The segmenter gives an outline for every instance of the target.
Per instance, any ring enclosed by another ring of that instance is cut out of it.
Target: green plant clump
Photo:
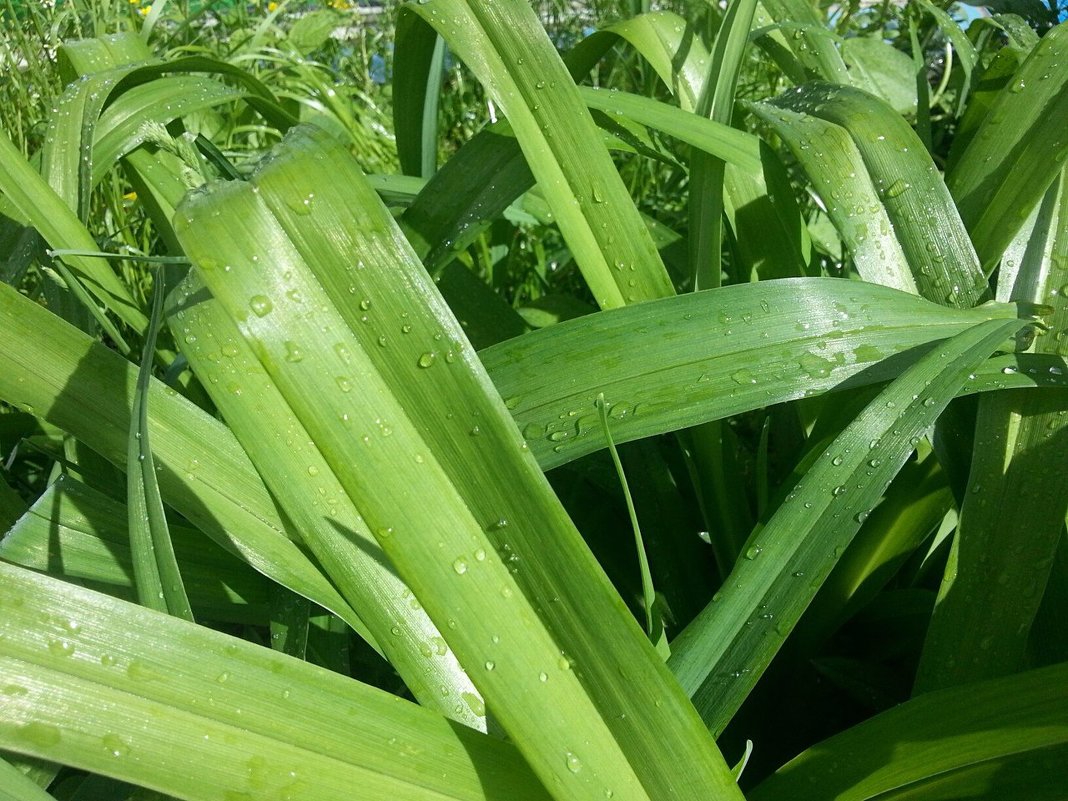
[[[1068,799],[1068,209],[1068,21],[1056,1],[1007,0],[982,11],[939,3],[817,5],[799,0],[700,2],[461,0],[373,3],[120,1],[5,4],[0,30],[0,485],[0,798],[53,799],[592,801]]]

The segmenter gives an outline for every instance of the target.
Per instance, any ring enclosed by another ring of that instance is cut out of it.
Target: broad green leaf
[[[294,540],[300,538],[280,518],[273,500],[239,444],[223,425],[154,379],[150,388],[150,422],[161,490],[167,504],[180,512],[218,544],[241,557],[260,572],[338,614],[358,631],[367,631],[365,626]],[[129,362],[68,325],[8,286],[0,284],[0,328],[10,336],[10,345],[0,352],[0,398],[69,432],[117,466],[125,465],[131,406],[130,398],[136,383],[136,370]]]
[[[608,50],[620,39],[625,41],[646,60],[675,97],[683,110],[692,111],[697,105],[699,89],[703,84],[708,73],[708,50],[687,21],[672,11],[660,10],[626,19],[600,29],[583,39],[568,53],[567,60],[576,77],[588,74]]]
[[[105,585],[127,599],[134,599],[132,565],[125,506],[75,480],[60,476],[0,541],[0,559],[62,578],[77,579],[98,587]],[[265,580],[230,553],[223,550],[195,530],[181,526],[170,526],[175,549],[195,613],[210,620],[261,623],[266,619],[267,592]]]
[[[0,695],[0,746],[111,776],[192,801],[290,796],[295,801],[348,797],[356,786],[364,799],[463,799],[516,798],[542,801],[548,798],[512,747],[484,736],[380,690],[250,643],[0,562],[0,656],[6,691]]]
[[[812,83],[776,99],[775,105],[797,113],[812,115],[837,126],[848,133],[863,161],[864,169],[878,193],[880,203],[892,225],[892,234],[899,244],[921,296],[948,305],[968,307],[984,300],[989,293],[987,282],[952,199],[928,152],[907,123],[887,105],[857,89]],[[859,178],[845,180],[837,190],[842,200],[834,198],[835,189],[823,199],[829,207],[841,202],[847,215],[860,204],[868,205],[858,196],[851,203],[847,195],[865,182]],[[833,140],[811,131],[810,151],[832,146]],[[812,180],[826,182],[826,177],[817,178],[818,163],[810,157],[802,159]],[[791,146],[803,150],[804,141]]]
[[[14,766],[4,759],[0,759],[0,800],[5,801],[54,801],[53,797],[46,792]]]
[[[444,41],[430,26],[423,24],[417,15],[401,14],[398,18],[394,36],[394,48],[401,56],[394,60],[392,79],[393,118],[396,134],[398,159],[404,174],[430,178],[437,168],[437,144],[438,114],[444,56]]]
[[[504,0],[491,4],[461,0],[431,0],[425,3],[403,5],[401,13],[415,13],[435,29],[480,80],[509,121],[527,161],[594,296],[601,308],[621,306],[628,302],[670,295],[674,290],[654,246],[608,154],[599,141],[591,116],[582,102],[571,77],[533,11],[522,0]]]
[[[1057,392],[1031,396],[1016,391],[980,399],[972,464],[954,545],[943,579],[916,680],[917,692],[1013,673],[1025,667],[1030,629],[1040,604],[1068,512],[1068,393]],[[1043,201],[1033,227],[1025,232],[1026,244],[1017,271],[1006,271],[1006,286],[998,291],[1016,300],[1045,303],[1055,311],[1046,320],[1050,329],[1035,340],[1034,351],[1056,357],[1068,356],[1068,300],[1062,288],[1068,285],[1068,171],[1063,171]]]
[[[1068,742],[1068,664],[1062,664],[1003,678],[922,695],[843,732],[805,751],[747,794],[750,801],[777,801],[804,797],[817,786],[821,797],[842,801],[948,799],[1055,799],[1061,797],[1068,775],[1064,767],[1065,746]],[[1016,781],[1003,782],[999,774],[1008,773],[1014,759],[1029,759],[1029,770],[1012,772]]]
[[[1022,327],[1023,321],[990,320],[975,326],[934,348],[882,391],[820,456],[764,527],[756,529],[730,575],[706,609],[672,642],[671,667],[713,732],[720,733],[749,693],[837,561],[919,441],[979,364]]]
[[[863,159],[847,130],[813,116],[764,103],[750,105],[750,109],[782,138],[801,164],[839,233],[844,247],[864,281],[914,293],[918,292],[907,259],[874,183],[868,175]]]
[[[349,500],[328,463],[235,326],[195,275],[189,276],[170,298],[170,327],[192,367],[283,510],[286,517],[365,625],[369,642],[389,660],[419,702],[469,726],[486,730],[485,716],[475,714],[482,701],[440,633],[404,583],[396,575],[363,518]],[[287,353],[290,358],[302,359],[308,354],[294,343]]]
[[[953,336],[986,318],[1016,316],[1012,307],[993,305],[972,311],[949,310],[907,294],[860,282],[825,279],[790,279],[727,287],[563,323],[486,349],[479,354],[535,455],[546,470],[604,447],[593,402],[601,391],[609,402],[613,439],[623,442],[830,390],[894,378],[917,357],[913,349]],[[1000,380],[1017,377],[1000,374],[1001,364],[990,372]],[[1065,375],[1049,374],[1049,379],[1063,381]]]
[[[842,56],[849,68],[852,85],[880,98],[900,115],[915,115],[917,107],[917,94],[911,57],[881,39],[869,36],[859,36],[846,39],[842,46]]]
[[[794,56],[811,78],[846,85],[850,84],[850,75],[836,44],[834,34],[828,31],[823,19],[814,6],[803,0],[762,0],[762,6],[778,25],[784,35],[784,39]]]
[[[96,243],[74,212],[31,166],[14,146],[6,134],[0,131],[0,191],[7,197],[52,248],[67,248],[85,251],[98,251]],[[77,279],[85,285],[89,292],[122,320],[139,332],[147,326],[147,318],[104,260],[92,258],[71,256],[64,258]]]
[[[985,270],[991,271],[1014,236],[1055,178],[1057,169],[1068,155],[1068,138],[1063,120],[1068,119],[1068,72],[1062,68],[1068,60],[1068,23],[1061,23],[1043,37],[1008,85],[1000,92],[967,148],[956,161],[947,182]]]
[[[696,151],[691,154],[688,197],[689,209],[689,249],[690,271],[695,291],[720,286],[724,175],[726,167],[723,161]],[[706,74],[703,79],[694,114],[729,126],[733,115],[736,89],[757,0],[732,0],[727,7],[714,40]]]
[[[504,728],[554,794],[563,798],[603,798],[607,790],[633,798],[737,797],[736,785],[704,727],[601,571],[548,486],[462,334],[390,217],[341,145],[312,128],[295,129],[248,185],[232,182],[188,198],[178,213],[176,230],[212,292],[238,324],[269,375],[314,440],[397,571],[435,621]],[[683,777],[674,768],[680,758],[687,767]],[[306,355],[293,360],[294,345]]]

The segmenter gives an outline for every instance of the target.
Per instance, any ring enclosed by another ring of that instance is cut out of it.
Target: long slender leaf
[[[0,745],[139,784],[183,799],[258,798],[287,795],[294,801],[350,798],[355,787],[367,799],[544,799],[548,798],[512,747],[452,723],[434,713],[347,678],[223,634],[0,563],[1,659],[6,691],[0,695]]]
[[[152,451],[148,409],[149,388],[158,333],[161,325],[165,282],[161,271],[157,273],[151,317],[146,335],[133,399],[126,462],[130,542],[136,588],[140,604],[157,611],[169,613],[193,621],[188,598],[174,552],[159,488],[154,455]]]
[[[122,597],[133,599],[133,577],[126,509],[123,505],[75,480],[60,476],[0,541],[0,558],[60,578],[78,579],[97,587],[107,586]],[[223,550],[195,530],[180,526],[171,526],[171,534],[194,611],[207,619],[251,623],[264,622],[267,602],[266,581],[233,555]]]
[[[519,0],[505,0],[491,4],[461,0],[430,0],[426,3],[405,5],[400,13],[415,13],[438,30],[454,52],[471,68],[509,120],[531,169],[594,296],[601,308],[618,307],[629,301],[670,295],[673,289],[658,254],[610,158],[596,137],[593,121],[579,97],[575,85],[532,10]]]
[[[54,801],[53,797],[47,793],[15,767],[5,760],[0,759],[0,798],[4,801]]]
[[[484,705],[467,675],[462,671],[445,640],[386,559],[363,518],[349,500],[324,457],[266,373],[240,332],[195,276],[188,277],[170,299],[170,323],[186,357],[296,530],[366,625],[373,645],[390,661],[418,701],[472,727],[485,730]],[[289,358],[302,359],[307,354],[295,345],[287,352]],[[265,427],[275,433],[264,437]]]
[[[775,104],[802,114],[810,114],[841,127],[849,133],[876,188],[921,295],[937,302],[967,307],[986,299],[990,291],[966,231],[957,213],[950,194],[922,143],[909,126],[896,112],[875,98],[857,89],[813,83],[779,98]],[[812,146],[818,150],[823,144],[819,137],[812,136]],[[850,183],[846,183],[843,192],[848,192]]]
[[[813,116],[761,103],[750,106],[754,113],[773,128],[783,139],[802,165],[823,203],[860,275],[868,282],[884,285],[914,293],[918,290],[901,242],[894,235],[893,226],[874,183],[868,175],[862,156],[847,130]],[[902,182],[893,192],[906,186]]]
[[[1008,85],[1000,93],[969,144],[947,176],[947,182],[985,270],[991,270],[1030,212],[1038,203],[1056,175],[1049,165],[1061,165],[1068,154],[1068,140],[1063,122],[1068,116],[1068,75],[1062,66],[1068,59],[1068,23],[1061,23],[1043,37]]]
[[[55,193],[12,144],[6,134],[0,131],[0,190],[52,247],[91,251],[98,251],[96,243],[72,209]],[[98,300],[125,322],[140,331],[147,326],[147,318],[104,260],[81,257],[68,257],[67,262],[76,276]]]
[[[986,799],[1054,799],[1062,796],[1066,777],[1063,758],[1068,737],[1068,665],[1063,664],[1004,678],[926,694],[871,719],[805,751],[748,794],[752,801],[775,801],[808,797],[813,787],[819,787],[819,796],[847,801],[875,799],[967,798]],[[1003,780],[1014,759],[1031,757],[1030,765]]]
[[[252,343],[257,356],[320,448],[387,555],[443,632],[505,728],[555,795],[603,799],[606,789],[632,797],[689,797],[696,791],[715,797],[737,797],[736,786],[712,741],[587,550],[544,480],[468,345],[389,216],[342,148],[323,134],[308,128],[295,130],[249,185],[231,183],[189,200],[179,212],[177,230],[210,288]],[[685,777],[653,755],[687,753]],[[286,359],[289,342],[310,355],[299,360]],[[256,265],[269,257],[276,267],[267,273]],[[229,233],[220,249],[222,225]],[[335,195],[345,185],[347,201]],[[313,322],[304,309],[317,309]]]
[[[717,596],[672,644],[671,666],[713,732],[720,733],[756,682],[832,568],[918,442],[967,379],[968,375],[992,352],[1023,326],[1022,321],[992,320],[967,329],[929,353],[887,387],[824,452],[763,529],[757,530]]]
[[[479,354],[534,453],[546,469],[605,447],[596,420],[595,398],[600,391],[610,400],[613,438],[623,442],[817,393],[896,377],[917,356],[911,350],[954,335],[984,319],[1016,316],[1011,307],[993,305],[972,311],[943,309],[909,294],[859,282],[818,279],[787,279],[718,289],[571,321],[486,349]],[[1035,377],[1059,385],[1065,375],[1036,369]],[[1001,363],[987,374],[996,381],[1016,380],[1020,373],[1001,374]]]
[[[150,390],[150,415],[161,490],[167,502],[224,548],[238,554],[257,570],[341,616],[358,631],[367,632],[363,623],[292,539],[299,539],[280,518],[271,497],[242,449],[224,426],[169,389],[152,380]],[[7,286],[0,284],[0,318],[12,344],[1,351],[0,397],[68,431],[116,465],[124,465],[136,371],[132,365]]]
[[[980,400],[975,451],[955,542],[928,632],[915,689],[922,691],[1012,673],[1025,667],[1029,632],[1038,609],[1068,512],[1068,422],[1065,418],[1065,392],[1050,393],[1040,397],[1012,391]],[[1006,295],[1022,301],[1041,301],[1055,310],[1048,320],[1050,332],[1036,340],[1035,351],[1063,358],[1068,352],[1063,333],[1068,326],[1068,299],[1061,288],[1068,285],[1068,171],[1063,171],[1043,202],[1034,227],[1026,232],[1027,245],[1017,272],[1006,272]]]

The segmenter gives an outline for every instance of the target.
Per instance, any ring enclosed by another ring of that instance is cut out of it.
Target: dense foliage
[[[14,799],[730,799],[1060,799],[1068,797],[1068,548],[1068,22],[1057,0],[1006,0],[982,9],[934,2],[825,5],[796,0],[710,2],[459,0],[372,2],[2,2],[0,124],[0,795]]]

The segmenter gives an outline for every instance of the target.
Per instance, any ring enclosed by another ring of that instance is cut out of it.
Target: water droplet
[[[18,728],[18,733],[21,737],[34,745],[44,748],[54,747],[59,744],[62,738],[60,729],[54,725],[38,722],[31,722]]]
[[[75,651],[75,647],[74,643],[68,640],[61,639],[57,640],[51,640],[48,644],[48,651],[55,656],[65,657],[72,656]]]
[[[425,369],[431,367],[436,360],[436,353],[432,352],[425,352],[419,356],[417,363],[419,367]]]
[[[888,186],[883,193],[883,196],[887,198],[895,198],[900,196],[910,188],[910,184],[902,179],[898,179]]]
[[[743,385],[749,385],[756,384],[757,380],[750,370],[743,368],[731,374],[731,378],[736,384]]]
[[[250,309],[259,317],[263,317],[270,313],[273,309],[273,303],[267,296],[259,294],[251,297],[249,303]]]
[[[495,663],[491,660],[487,660],[484,665],[485,669],[488,671],[493,671],[496,667]]]
[[[349,378],[342,376],[337,376],[335,380],[338,387],[342,392],[347,393],[352,390],[352,384]]]
[[[569,771],[576,774],[582,770],[582,764],[580,758],[570,751],[566,753],[566,764]]]
[[[754,545],[747,549],[744,555],[745,559],[750,561],[755,560],[759,556],[762,551],[762,546]]]
[[[284,343],[285,351],[285,360],[294,363],[302,361],[304,357],[303,352],[299,346],[294,341],[287,341]]]
[[[106,751],[112,756],[116,758],[120,758],[128,754],[129,750],[129,746],[118,734],[106,734],[100,739]]]
[[[833,488],[832,494],[834,497],[838,497],[844,494],[848,490],[844,485],[840,485]]]
[[[548,681],[548,675],[547,673],[543,671],[544,672],[540,672],[538,677],[540,682],[545,683]]]
[[[468,569],[468,565],[465,559],[461,558],[457,558],[453,563],[453,568],[455,572],[459,575],[466,573]]]

